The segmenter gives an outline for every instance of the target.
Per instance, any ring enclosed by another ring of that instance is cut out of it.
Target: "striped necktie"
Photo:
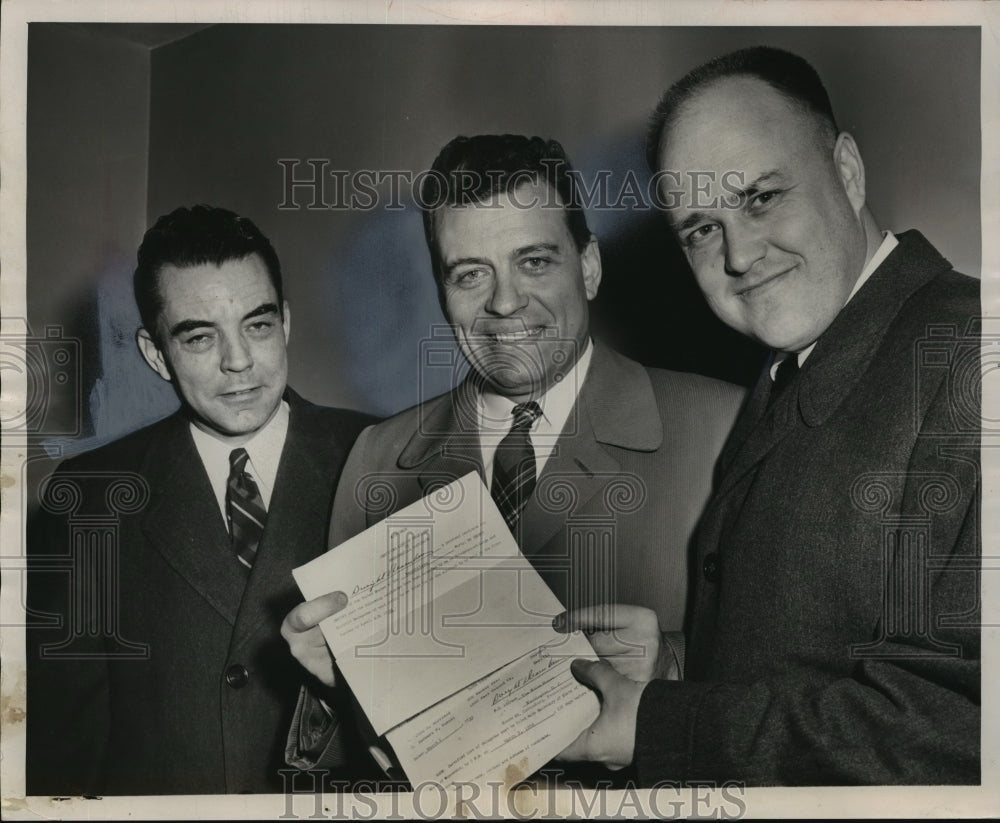
[[[514,421],[511,429],[498,446],[493,467],[492,496],[509,528],[513,530],[521,512],[535,487],[536,481],[536,465],[534,451],[530,438],[530,427],[541,414],[541,409],[535,401],[515,405],[512,412]]]
[[[257,486],[245,470],[249,455],[243,447],[232,450],[229,458],[231,469],[227,484],[226,507],[233,549],[239,561],[249,569],[252,565],[265,528],[267,513]]]

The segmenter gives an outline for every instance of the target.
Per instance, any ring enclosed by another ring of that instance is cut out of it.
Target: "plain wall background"
[[[455,353],[452,344],[431,331],[442,322],[417,209],[309,210],[310,192],[296,190],[299,209],[283,209],[285,172],[278,160],[328,159],[330,169],[423,171],[446,141],[458,134],[509,131],[559,139],[586,180],[609,169],[613,192],[630,169],[645,184],[644,139],[647,116],[665,87],[711,55],[759,42],[790,49],[810,60],[825,80],[841,127],[854,133],[866,162],[870,206],[883,229],[919,228],[959,269],[978,276],[980,261],[980,31],[975,28],[658,28],[216,25],[152,49],[135,41],[135,26],[34,24],[29,35],[28,307],[33,330],[55,323],[80,341],[84,359],[82,439],[51,444],[70,452],[119,435],[175,408],[172,391],[142,363],[132,341],[138,323],[128,280],[143,230],[163,212],[200,202],[224,206],[252,218],[271,239],[281,258],[293,317],[289,382],[312,401],[389,414],[449,388],[456,368],[427,364],[427,348]],[[601,243],[606,273],[593,311],[596,329],[643,363],[750,382],[761,353],[724,329],[709,313],[657,214],[642,210],[590,210],[588,218]]]

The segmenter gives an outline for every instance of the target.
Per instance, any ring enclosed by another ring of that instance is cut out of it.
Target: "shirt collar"
[[[266,508],[269,504],[276,477],[281,455],[287,435],[290,413],[288,403],[283,400],[270,421],[241,446],[248,452],[247,471],[255,480]],[[215,437],[191,423],[190,428],[195,445],[208,474],[213,489],[224,514],[226,487],[230,469],[229,456],[235,447]]]
[[[588,370],[593,353],[593,345],[589,337],[583,352],[563,379],[555,383],[543,394],[535,399],[543,413],[532,426],[533,438],[537,435],[551,435],[558,438],[572,410]],[[516,404],[508,398],[485,389],[480,396],[479,411],[480,432],[486,435],[498,434],[501,439],[510,429],[513,422],[511,413]]]

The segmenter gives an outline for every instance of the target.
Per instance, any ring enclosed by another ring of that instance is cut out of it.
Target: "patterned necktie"
[[[514,421],[511,429],[498,446],[494,460],[492,490],[492,496],[509,528],[513,530],[521,512],[535,487],[536,481],[536,465],[534,451],[530,438],[530,429],[533,423],[541,414],[541,409],[535,401],[515,405],[512,412]]]
[[[242,448],[232,450],[229,458],[231,469],[227,484],[226,507],[233,549],[240,562],[249,569],[253,564],[256,552],[262,537],[266,521],[267,513],[257,486],[245,470],[248,459],[248,452]]]
[[[767,404],[769,409],[775,403],[779,395],[783,393],[795,378],[799,372],[799,367],[798,356],[795,354],[791,354],[780,363],[776,371]]]

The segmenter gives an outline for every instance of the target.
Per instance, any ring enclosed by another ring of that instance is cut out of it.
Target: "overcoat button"
[[[720,559],[717,553],[712,552],[708,554],[704,559],[703,564],[703,572],[705,579],[709,582],[713,583],[719,581],[721,569]]]
[[[225,677],[227,684],[234,689],[240,689],[247,685],[249,678],[249,673],[245,667],[239,664],[233,664],[227,671]]]

